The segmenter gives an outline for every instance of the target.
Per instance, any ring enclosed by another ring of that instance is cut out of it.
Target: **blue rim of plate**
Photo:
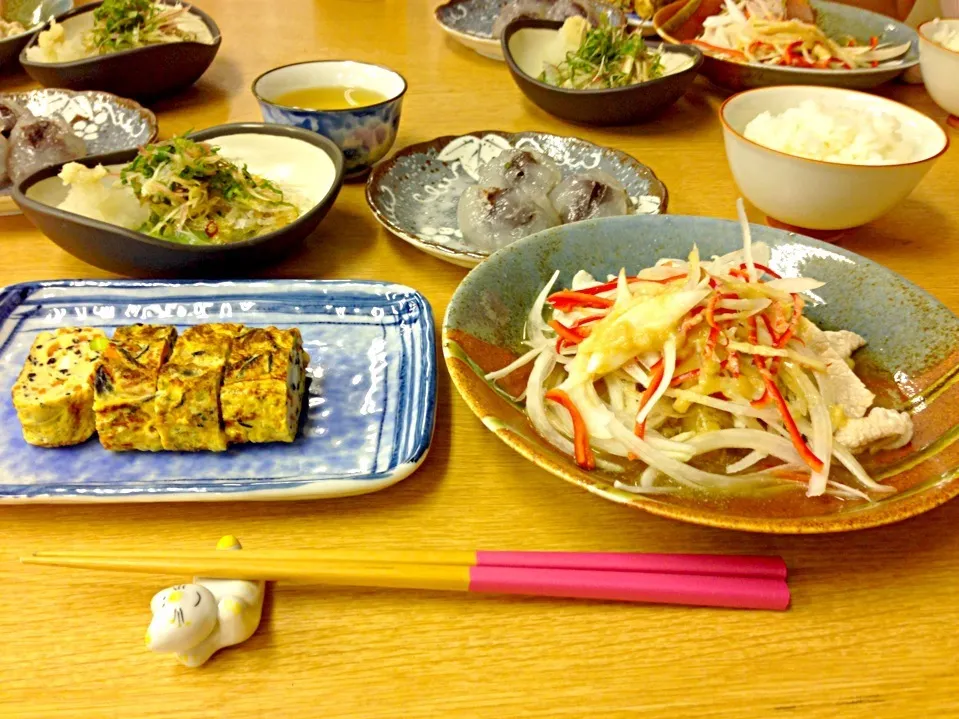
[[[384,322],[286,322],[268,319],[284,313],[266,310],[265,319],[248,321],[251,326],[275,324],[302,327],[305,343],[310,335],[305,326],[381,326],[386,349],[387,327],[394,327],[400,351],[394,415],[393,441],[386,449],[390,460],[380,467],[381,446],[378,438],[371,470],[357,473],[271,476],[206,477],[165,476],[156,484],[111,478],[82,483],[58,482],[4,483],[0,473],[0,504],[34,502],[228,501],[274,499],[310,499],[368,493],[390,486],[414,472],[426,457],[434,431],[437,387],[435,333],[432,308],[418,291],[390,282],[323,280],[235,280],[213,281],[179,280],[62,280],[16,284],[0,289],[0,375],[8,385],[11,371],[18,372],[24,357],[8,358],[14,344],[44,328],[27,328],[28,321],[49,323],[49,317],[38,318],[40,311],[54,312],[51,305],[68,303],[62,326],[92,325],[106,328],[147,320],[183,326],[204,321],[245,321],[241,315],[226,319],[211,314],[203,320],[184,321],[179,309],[199,299],[216,297],[210,305],[238,305],[251,297],[267,297],[270,289],[276,296],[277,308],[292,303],[298,311],[308,298],[322,299],[327,315],[335,320],[346,316],[341,304],[369,310],[370,316]],[[26,456],[43,457],[61,452],[72,468],[78,467],[66,457],[82,454],[80,461],[92,461],[98,455],[118,462],[142,460],[155,465],[201,459],[206,462],[216,453],[111,453],[101,447],[95,438],[75,448],[46,449],[32,448],[20,439],[0,443],[0,465],[4,455],[13,452],[23,455],[16,467],[31,467]],[[69,314],[71,305],[96,314],[96,307],[129,305],[131,296],[137,296],[144,306],[166,308],[169,318],[124,314],[118,322],[114,317],[86,322]],[[238,462],[246,462],[243,452],[288,453],[286,459],[315,448],[302,428],[294,444],[252,445],[236,448]],[[20,436],[8,392],[0,404],[6,426],[0,430]],[[378,430],[382,436],[389,403],[388,368],[382,382],[384,403]],[[191,285],[206,292],[176,301],[168,296]],[[409,316],[393,311],[391,320],[382,306],[402,303]],[[87,295],[81,300],[69,290],[102,289],[100,295]],[[30,302],[37,292],[61,293],[61,300],[49,295]],[[305,402],[330,396],[325,390],[305,398]],[[234,295],[220,291],[226,285],[239,289]],[[150,288],[163,290],[162,294],[145,294]],[[35,306],[16,317],[15,313],[31,304]],[[128,290],[128,294],[109,295]]]

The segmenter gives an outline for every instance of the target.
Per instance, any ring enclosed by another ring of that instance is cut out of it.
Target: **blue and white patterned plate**
[[[478,171],[483,164],[508,149],[529,149],[548,155],[560,168],[564,176],[598,168],[622,182],[630,198],[632,214],[658,214],[666,212],[668,199],[667,188],[651,169],[626,153],[613,148],[598,146],[583,139],[536,132],[507,133],[494,130],[481,130],[461,136],[445,136],[406,147],[375,167],[367,183],[366,198],[375,218],[392,233],[430,255],[463,267],[473,267],[487,258],[490,254],[466,241],[458,228],[457,205],[464,190],[478,181]]]
[[[316,498],[361,494],[387,487],[412,473],[427,455],[434,423],[436,380],[434,326],[430,305],[418,292],[401,285],[372,282],[326,281],[255,281],[167,282],[121,281],[61,281],[13,285],[0,296],[0,502],[209,501]],[[68,326],[94,326],[110,333],[116,326],[140,321],[184,327],[207,322],[231,321],[253,326],[299,327],[310,356],[308,397],[302,428],[294,444],[243,445],[222,453],[110,453],[95,438],[77,447],[48,449],[25,444],[9,394],[34,338],[39,331]]]
[[[72,127],[74,133],[84,141],[88,155],[97,155],[135,148],[153,141],[157,137],[158,125],[155,113],[131,100],[100,91],[74,91],[57,88],[43,88],[26,91],[0,94],[0,98],[14,102],[21,106],[37,117],[50,118],[59,117]],[[12,186],[8,183],[0,186],[0,216],[20,214],[21,210],[10,197]]]
[[[434,15],[441,28],[451,37],[470,49],[488,58],[503,61],[503,54],[499,37],[493,37],[492,30],[494,23],[507,0],[450,0],[436,8]]]

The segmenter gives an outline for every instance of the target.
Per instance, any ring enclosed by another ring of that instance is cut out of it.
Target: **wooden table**
[[[317,502],[148,505],[0,507],[0,716],[166,717],[205,716],[382,718],[644,716],[683,717],[959,717],[959,531],[959,501],[897,526],[843,536],[803,537],[757,536],[683,525],[603,502],[526,463],[486,431],[455,393],[441,368],[436,432],[430,457],[416,474],[391,489],[363,497]],[[274,586],[258,633],[242,647],[224,651],[201,670],[189,670],[142,648],[151,597],[170,578],[32,569],[19,566],[17,556],[44,547],[209,547],[224,533],[236,533],[249,546],[509,548],[779,553],[793,569],[794,604],[785,614],[385,591]],[[397,146],[479,129],[535,130],[578,135],[623,149],[650,165],[670,187],[670,212],[732,218],[737,191],[726,166],[716,112],[722,96],[698,84],[663,119],[648,125],[611,130],[570,127],[525,101],[503,65],[480,57],[446,39],[432,19],[433,0],[204,1],[225,36],[219,58],[195,88],[156,106],[163,136],[231,121],[260,119],[249,83],[266,68],[311,58],[355,58],[384,63],[406,75],[410,85]],[[335,207],[302,252],[266,273],[269,277],[362,278],[402,281],[426,293],[439,319],[464,271],[421,253],[378,227],[366,206],[361,183],[345,187]],[[955,205],[959,156],[955,148],[938,163],[914,194],[890,215],[843,240],[844,246],[890,266],[959,311],[959,225]],[[110,276],[61,252],[21,217],[0,218],[0,284],[42,279]],[[921,87],[894,86],[884,92],[944,121]],[[23,75],[0,77],[0,91],[30,87]]]

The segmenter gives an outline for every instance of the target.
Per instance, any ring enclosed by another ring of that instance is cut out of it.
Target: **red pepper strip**
[[[602,314],[598,314],[594,315],[591,315],[575,320],[571,327],[571,329],[579,328],[585,325],[605,318],[608,315]],[[584,331],[584,335],[588,334],[588,332]]]
[[[704,353],[707,360],[715,357],[715,348],[720,335],[720,331],[718,326],[714,326],[710,331],[704,349]]]
[[[599,297],[588,293],[569,290],[557,292],[547,298],[548,302],[555,307],[565,306],[567,308],[571,308],[580,306],[602,308],[611,308],[615,302],[611,299]]]
[[[710,288],[715,289],[718,285],[718,283],[715,278],[711,277],[710,278],[708,283],[710,287]]]
[[[713,293],[706,307],[705,314],[706,321],[712,329],[717,329],[718,325],[715,319],[714,315],[716,308],[721,296],[719,293]]]
[[[662,381],[664,376],[665,370],[663,361],[659,360],[651,369],[650,383],[643,393],[640,400],[639,408],[640,412],[650,400]],[[644,438],[646,421],[638,422],[634,425],[634,434],[641,439]]]
[[[587,429],[582,416],[567,394],[559,389],[553,389],[545,393],[545,398],[556,402],[564,407],[569,413],[573,425],[575,458],[578,465],[585,469],[590,470],[595,469],[595,458],[590,447]]]
[[[795,422],[783,397],[776,386],[775,381],[766,369],[759,368],[765,382],[767,391],[776,405],[789,432],[793,445],[806,464],[816,472],[822,471],[824,464],[812,451],[806,443]]]
[[[879,38],[876,36],[871,36],[869,40],[869,43],[870,47],[876,47],[879,43]]]
[[[871,63],[871,67],[874,68],[878,67],[879,63],[878,61],[874,60]]]
[[[760,409],[764,407],[768,404],[769,400],[769,394],[768,389],[764,388],[764,392],[759,399],[750,401],[750,404],[753,408]]]
[[[782,279],[782,276],[777,273],[768,267],[762,264],[754,263],[754,267],[758,270],[776,279]],[[748,269],[747,263],[741,263],[739,267],[740,270],[744,270]]]
[[[704,308],[701,305],[692,311],[683,322],[680,329],[680,333],[684,335],[690,330],[699,324],[703,319],[702,312]]]
[[[618,285],[618,280],[614,280],[603,284],[583,289],[576,291],[579,293],[592,295],[605,293],[616,289]],[[652,279],[642,278],[635,276],[628,276],[626,279],[627,284],[631,284],[639,282],[651,282],[661,284],[665,284],[675,280],[687,277],[687,273],[677,274],[677,275],[662,279]]]
[[[711,53],[725,55],[742,61],[746,61],[746,57],[745,54],[737,50],[715,46],[700,40],[686,40],[683,44],[691,44],[696,46]]]
[[[715,314],[735,314],[737,310],[729,308],[715,308],[719,301],[725,299],[740,299],[738,294],[734,293],[714,293],[707,304],[706,309],[706,321],[712,327],[719,327],[715,318]]]
[[[735,268],[731,268],[728,273],[733,276],[744,280],[749,283],[749,278],[748,273],[742,270]]]
[[[795,333],[802,315],[802,300],[798,294],[793,294],[793,312],[788,329],[776,340],[775,345],[778,348],[782,348],[788,343]]]
[[[552,320],[547,323],[548,325],[555,330],[561,340],[570,344],[577,344],[581,342],[585,339],[585,335],[566,326],[556,320]]]
[[[679,375],[675,375],[671,381],[670,386],[678,386],[689,380],[694,379],[700,374],[700,368],[696,368]]]
[[[734,378],[738,378],[741,375],[738,355],[736,352],[727,350],[727,358],[724,362],[728,367],[730,372]]]
[[[773,346],[778,346],[778,336],[774,329],[770,320],[765,314],[760,314],[759,316],[766,328],[773,342]]]

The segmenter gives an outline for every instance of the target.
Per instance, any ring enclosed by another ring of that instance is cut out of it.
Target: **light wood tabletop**
[[[458,717],[763,717],[959,717],[959,531],[959,501],[898,525],[854,534],[811,537],[760,536],[684,525],[604,502],[525,462],[487,431],[455,393],[441,365],[436,430],[430,455],[420,470],[393,488],[358,498],[292,503],[163,504],[0,507],[0,716],[167,717],[335,717],[371,719]],[[22,567],[17,557],[42,548],[209,548],[225,533],[237,534],[247,547],[445,548],[780,553],[792,569],[793,606],[786,613],[756,612],[282,585],[270,588],[262,626],[245,645],[225,650],[201,669],[187,669],[143,647],[152,593],[174,581],[167,577]],[[265,69],[311,58],[353,58],[382,63],[400,71],[409,81],[397,148],[438,136],[482,129],[535,130],[579,136],[624,150],[651,166],[670,188],[670,213],[734,217],[737,191],[727,167],[716,113],[723,96],[700,80],[664,117],[647,125],[605,130],[571,126],[544,113],[521,96],[503,64],[482,58],[445,37],[433,20],[434,0],[202,0],[223,31],[223,46],[214,64],[194,89],[155,105],[163,136],[232,121],[260,119],[250,82]],[[251,267],[251,276],[294,278],[366,278],[403,282],[424,292],[439,319],[465,271],[423,254],[380,228],[365,205],[363,183],[346,185],[332,211],[299,254],[266,271]],[[914,193],[888,216],[843,238],[842,245],[889,266],[959,311],[958,149],[941,159]],[[55,278],[102,278],[110,275],[65,254],[21,217],[0,218],[0,284]],[[945,121],[922,87],[893,84],[881,92]],[[0,77],[0,91],[32,87],[25,76],[9,72]]]

